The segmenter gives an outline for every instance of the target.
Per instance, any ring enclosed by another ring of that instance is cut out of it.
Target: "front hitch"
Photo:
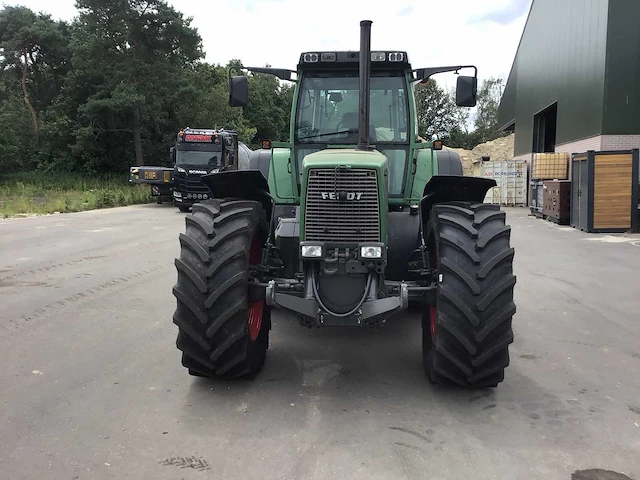
[[[357,326],[366,323],[373,323],[385,316],[397,313],[408,308],[409,302],[409,285],[404,282],[399,283],[398,295],[372,300],[365,300],[355,312],[346,316],[337,316],[323,309],[320,303],[316,298],[310,298],[280,291],[281,287],[285,291],[290,289],[287,284],[279,285],[275,280],[271,280],[266,286],[266,301],[268,306],[278,306],[312,320],[312,324],[319,326]]]

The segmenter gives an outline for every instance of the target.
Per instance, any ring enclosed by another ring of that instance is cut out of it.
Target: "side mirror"
[[[170,147],[169,158],[170,156],[170,162],[173,164],[175,164],[175,147]]]
[[[477,78],[468,76],[459,76],[457,80],[456,95],[456,105],[464,107],[472,107],[476,106],[477,98]]]
[[[343,100],[343,98],[341,92],[331,92],[329,96],[329,101],[336,103],[342,102]]]
[[[228,102],[230,107],[235,107],[246,106],[248,99],[248,80],[246,76],[234,76],[230,77],[228,86],[229,94]]]

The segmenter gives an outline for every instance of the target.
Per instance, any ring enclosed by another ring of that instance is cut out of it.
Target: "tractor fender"
[[[423,197],[420,202],[420,210],[423,225],[427,224],[433,206],[439,203],[457,201],[483,203],[486,195],[490,188],[495,187],[498,183],[493,179],[459,175],[433,175],[426,184],[423,193]]]
[[[270,163],[272,155],[272,150],[268,149],[258,149],[260,150],[253,151],[249,160],[249,164],[248,169],[253,170],[258,170],[261,172],[265,179],[268,179],[269,173]]]
[[[452,150],[444,149],[439,151],[434,152],[437,160],[437,171],[439,175],[463,175],[463,165],[459,154]]]
[[[388,242],[387,265],[385,273],[385,277],[390,280],[400,281],[409,279],[408,270],[410,259],[415,249],[419,248],[420,244],[420,217],[416,214],[412,214],[408,208],[407,210],[399,212],[395,211],[390,211],[387,218],[388,230]]]
[[[245,170],[252,167],[249,166],[251,156],[253,152],[248,146],[241,142],[238,142],[238,170]]]
[[[213,198],[223,199],[224,198],[232,198],[250,200],[260,202],[263,206],[267,214],[267,218],[271,218],[273,212],[274,202],[270,192],[267,180],[260,170],[246,169],[248,170],[230,170],[202,176],[201,180],[211,191]]]

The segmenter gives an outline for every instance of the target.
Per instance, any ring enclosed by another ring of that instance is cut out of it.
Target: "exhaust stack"
[[[371,29],[372,21],[368,20],[364,20],[360,22],[360,41],[359,64],[359,107],[358,140],[357,150],[372,150],[369,143],[370,133],[369,129],[370,123],[370,81],[371,59]]]

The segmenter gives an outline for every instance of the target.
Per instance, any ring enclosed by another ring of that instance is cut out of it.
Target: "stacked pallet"
[[[547,182],[567,181],[569,173],[569,155],[566,153],[537,153],[533,155],[531,182],[530,209],[532,214],[544,218],[550,217],[550,212],[557,212],[558,215],[563,214],[562,218],[551,215],[550,219],[562,223],[564,223],[569,220],[564,218],[564,212],[568,211],[569,206],[564,204],[567,195],[559,192],[566,192],[565,187],[560,187],[555,184],[544,184]],[[554,188],[555,195],[545,195],[545,189]],[[556,205],[548,205],[545,214],[545,196],[548,202],[553,202],[555,198]],[[556,203],[562,199],[562,206]]]

